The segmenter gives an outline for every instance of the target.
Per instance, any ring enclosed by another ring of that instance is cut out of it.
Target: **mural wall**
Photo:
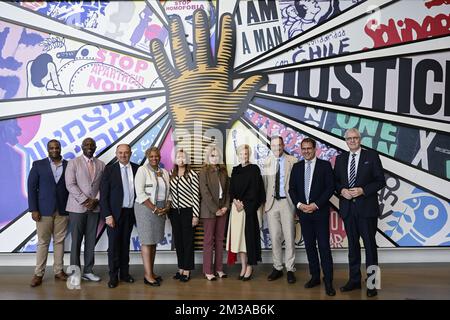
[[[301,160],[300,143],[305,136],[318,140],[317,156],[334,164],[336,156],[347,149],[343,136],[346,129],[356,127],[362,132],[362,146],[379,151],[388,185],[378,193],[382,211],[378,226],[377,240],[379,247],[421,247],[450,246],[450,2],[441,0],[316,0],[242,1],[236,0],[194,1],[148,1],[45,1],[0,3],[0,199],[0,252],[34,252],[37,244],[35,225],[28,212],[26,182],[33,161],[47,157],[46,144],[53,137],[61,141],[64,159],[72,159],[81,154],[81,141],[92,136],[97,142],[96,156],[107,163],[114,162],[115,145],[130,142],[133,152],[132,161],[142,164],[146,148],[154,145],[161,148],[163,166],[171,169],[174,144],[184,144],[191,152],[195,164],[201,165],[203,148],[214,140],[225,148],[226,160],[229,169],[236,165],[235,148],[244,141],[253,147],[252,161],[260,165],[270,153],[268,138],[276,133],[285,139],[285,151]],[[338,203],[335,196],[330,201],[330,241],[333,248],[345,248],[347,244],[343,223],[338,216]],[[271,246],[267,223],[261,214],[262,247],[267,249]],[[159,250],[172,250],[171,226],[167,220],[165,240],[158,246]],[[98,252],[107,250],[106,234],[102,222],[98,229]],[[140,250],[137,232],[133,230],[131,249]],[[202,248],[202,226],[196,232],[196,249]],[[297,247],[303,247],[299,225],[296,240]],[[191,133],[192,139],[179,139],[181,131]]]

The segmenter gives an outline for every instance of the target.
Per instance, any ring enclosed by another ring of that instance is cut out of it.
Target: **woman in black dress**
[[[241,264],[241,270],[239,279],[246,281],[251,279],[252,271],[252,266],[257,264],[257,261],[261,261],[261,253],[260,230],[257,214],[257,210],[265,201],[265,190],[259,167],[249,162],[251,151],[249,145],[242,145],[237,148],[237,153],[240,163],[239,165],[233,168],[230,184],[230,196],[232,200],[232,209],[230,214],[227,237],[228,263],[233,264],[236,260],[236,254],[239,253]]]

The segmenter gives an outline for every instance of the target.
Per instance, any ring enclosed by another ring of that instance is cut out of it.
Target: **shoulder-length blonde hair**
[[[220,171],[225,171],[226,173],[226,166],[224,163],[223,155],[222,151],[218,146],[214,145],[207,147],[205,153],[205,159],[204,167],[212,167],[216,165],[212,165],[209,160],[210,157],[213,152],[216,152],[219,158],[218,164],[217,165]]]

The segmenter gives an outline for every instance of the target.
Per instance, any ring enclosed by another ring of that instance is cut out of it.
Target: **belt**
[[[275,197],[276,200],[286,199],[288,197]]]

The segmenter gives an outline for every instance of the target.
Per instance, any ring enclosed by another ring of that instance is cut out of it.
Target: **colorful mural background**
[[[235,41],[230,51],[227,81],[236,88],[243,79],[255,79],[253,86],[226,127],[219,128],[224,132],[228,169],[235,164],[234,148],[244,141],[253,147],[253,161],[260,165],[269,154],[268,137],[279,133],[285,140],[286,152],[301,159],[300,141],[309,135],[318,141],[317,156],[334,164],[335,157],[346,148],[343,135],[347,128],[356,127],[362,132],[362,145],[380,152],[388,185],[378,193],[382,211],[378,226],[377,242],[380,247],[450,246],[450,53],[450,3],[435,0],[365,1],[352,0],[240,1],[149,1],[46,1],[0,3],[0,143],[3,148],[0,157],[0,252],[35,252],[37,241],[34,224],[27,209],[26,181],[32,161],[46,157],[46,142],[53,137],[61,141],[65,159],[71,159],[81,154],[81,141],[90,135],[98,142],[97,157],[108,163],[114,160],[114,146],[122,142],[131,143],[133,152],[132,162],[143,163],[145,149],[153,145],[162,147],[162,163],[167,169],[172,167],[173,132],[180,124],[177,112],[170,105],[173,93],[157,71],[150,46],[152,39],[159,39],[170,63],[179,63],[171,48],[171,22],[175,15],[180,18],[188,50],[195,52],[195,10],[205,10],[209,61],[217,61],[221,54],[219,38],[229,29],[221,29],[220,18],[227,13],[232,15]],[[333,248],[346,248],[346,238],[336,201],[331,198],[330,239]],[[189,83],[190,96],[195,97],[212,90],[199,81]],[[271,244],[265,219],[261,214],[262,248],[270,248]],[[107,247],[103,223],[98,230],[97,251],[105,251]],[[172,250],[171,227],[167,222],[165,239],[158,249]],[[132,250],[140,250],[136,229],[132,235]],[[202,230],[199,226],[196,238],[197,249],[201,248]],[[299,226],[296,241],[298,247],[303,246]]]

